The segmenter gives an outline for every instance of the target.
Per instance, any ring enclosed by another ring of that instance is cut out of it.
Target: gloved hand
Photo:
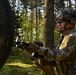
[[[37,51],[39,47],[39,46],[29,42],[29,46],[26,48],[29,53],[37,52]]]

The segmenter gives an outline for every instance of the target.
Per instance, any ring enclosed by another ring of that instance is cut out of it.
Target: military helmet
[[[58,19],[66,19],[71,21],[71,23],[76,23],[76,11],[72,9],[62,9],[64,10],[60,10],[57,14],[59,14],[55,17]]]

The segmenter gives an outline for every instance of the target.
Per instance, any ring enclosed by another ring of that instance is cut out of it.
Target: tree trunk
[[[8,57],[11,50],[13,40],[14,32],[14,28],[13,23],[14,25],[13,13],[9,4],[8,0],[0,0],[0,70],[2,68]]]
[[[70,10],[71,6],[71,0],[68,0],[68,7]]]
[[[30,32],[30,40],[32,43],[33,39],[33,28],[34,16],[34,11],[33,4],[33,0],[31,0],[31,11],[30,15],[31,19],[30,26],[31,31]]]
[[[45,0],[45,20],[44,33],[44,38],[45,44],[44,42],[45,47],[54,48],[54,0]]]
[[[54,0],[45,0],[45,20],[44,33],[44,42],[45,40],[44,44],[46,48],[47,47],[51,49],[54,48]],[[45,66],[51,68],[51,67],[44,65]],[[46,72],[45,75],[48,75]]]

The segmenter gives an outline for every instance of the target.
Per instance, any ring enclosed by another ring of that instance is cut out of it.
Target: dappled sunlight
[[[3,71],[3,75],[40,75],[41,71],[36,65],[32,63],[32,62],[25,53],[21,52],[20,54],[22,55],[16,56],[18,55],[14,56],[9,56],[9,57],[2,70]]]
[[[32,64],[33,65],[27,64],[26,64],[19,62],[15,62],[13,63],[7,63],[4,65],[16,66],[18,66],[24,68],[28,68],[36,65]]]
[[[13,62],[15,63],[11,62],[13,63],[6,63],[3,68],[2,71],[3,69],[3,75],[40,75],[41,71],[35,64],[29,64],[18,62]]]

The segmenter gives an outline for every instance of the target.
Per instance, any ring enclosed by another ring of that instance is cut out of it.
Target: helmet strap
[[[64,29],[65,31],[68,30],[72,29],[73,27],[66,28],[67,24],[66,22],[65,25]]]

